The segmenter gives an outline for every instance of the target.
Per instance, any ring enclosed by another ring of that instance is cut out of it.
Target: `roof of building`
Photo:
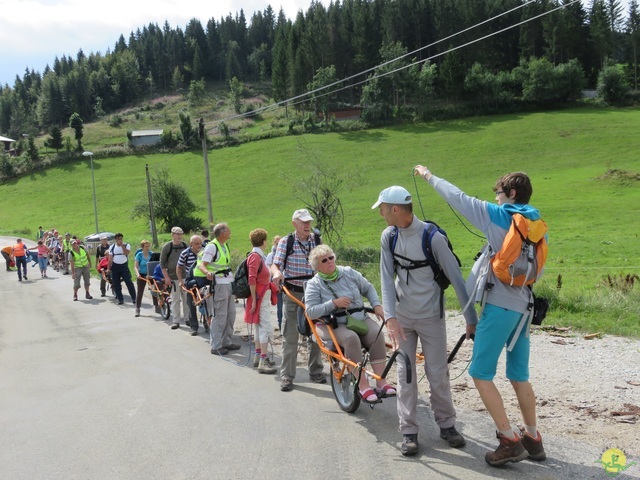
[[[132,131],[131,135],[134,137],[155,136],[157,136],[162,135],[163,131],[162,129],[159,129],[155,130],[144,130]]]
[[[3,136],[0,136],[0,141],[3,142],[14,142],[17,141]]]

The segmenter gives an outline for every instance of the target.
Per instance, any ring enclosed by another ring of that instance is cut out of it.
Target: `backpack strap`
[[[289,256],[294,253],[295,233],[294,231],[287,236],[287,243],[285,252],[285,256],[281,270],[284,276],[286,268],[287,261]],[[284,281],[291,280],[307,280],[313,277],[313,275],[302,275],[304,276],[287,277]],[[317,233],[313,231],[315,247],[322,244],[321,236]]]

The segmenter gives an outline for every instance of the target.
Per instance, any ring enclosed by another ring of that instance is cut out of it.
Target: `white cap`
[[[385,189],[380,193],[377,202],[372,206],[372,210],[378,207],[381,203],[396,204],[408,204],[412,203],[412,197],[410,193],[403,187],[399,186],[392,186]]]
[[[176,226],[171,229],[171,233],[176,234],[182,234],[184,233],[182,229],[180,227]]]
[[[308,221],[312,221],[314,220],[312,216],[310,214],[307,209],[299,209],[294,212],[292,217],[292,221],[294,221],[298,219],[304,222]]]

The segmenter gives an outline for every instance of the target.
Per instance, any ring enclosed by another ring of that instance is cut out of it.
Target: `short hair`
[[[413,213],[413,204],[411,203],[407,203],[409,204],[389,204],[389,205],[398,207],[401,210],[403,210],[411,214]]]
[[[202,237],[198,235],[192,235],[190,239],[190,245],[194,243],[194,242],[198,240],[202,243]]]
[[[16,241],[17,242],[19,243],[23,240],[21,238],[17,238]]]
[[[213,234],[216,239],[226,231],[229,229],[228,224],[226,223],[220,223],[216,225],[215,226],[213,230]]]
[[[140,243],[140,247],[143,248],[145,244],[151,245],[150,241],[149,241],[145,239],[142,239]]]
[[[43,243],[42,240],[38,240],[37,244],[40,245],[44,244]]]
[[[282,237],[279,235],[277,235],[273,237],[273,242],[272,242],[274,246],[277,246]]]
[[[507,196],[512,189],[516,191],[516,194],[514,200],[516,204],[528,204],[533,193],[533,189],[529,178],[527,174],[523,172],[514,172],[512,173],[508,173],[497,180],[493,188],[494,193],[500,190],[504,191]]]
[[[201,232],[201,236],[205,238],[209,236],[209,231],[205,229],[204,228]]]
[[[317,267],[320,258],[329,255],[335,255],[334,251],[326,244],[322,244],[312,249],[310,253],[308,261],[313,269],[317,271]]]
[[[268,234],[266,230],[259,228],[251,231],[249,237],[253,247],[258,247],[262,246],[265,242],[268,236]]]
[[[114,238],[123,238],[123,234],[121,233],[116,233]]]

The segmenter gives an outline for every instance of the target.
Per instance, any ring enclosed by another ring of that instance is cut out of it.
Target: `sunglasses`
[[[504,191],[496,191],[495,194],[496,196],[501,194],[505,194],[506,196],[506,192]]]
[[[321,260],[321,263],[327,263],[327,261],[331,260],[332,262],[335,258],[336,257],[332,255],[332,256],[327,257]]]

